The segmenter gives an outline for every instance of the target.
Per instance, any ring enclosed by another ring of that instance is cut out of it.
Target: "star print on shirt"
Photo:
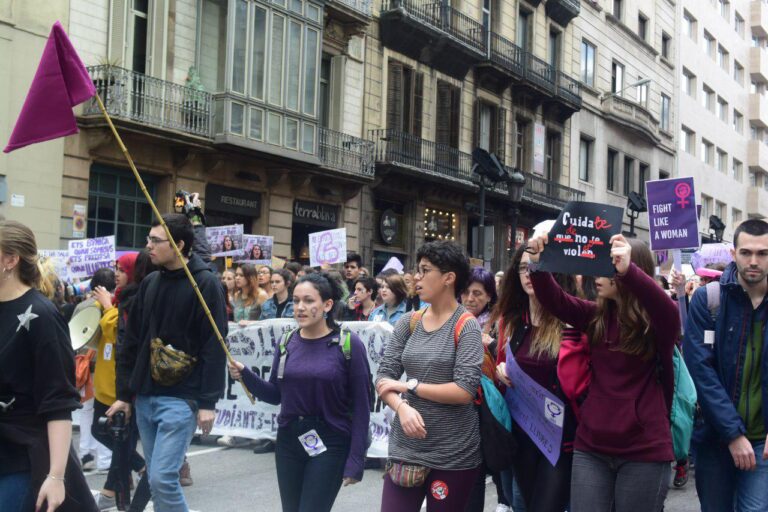
[[[32,312],[32,305],[30,304],[26,311],[22,314],[17,316],[20,322],[15,332],[17,332],[23,327],[29,332],[29,325],[31,321],[39,316],[33,313]]]

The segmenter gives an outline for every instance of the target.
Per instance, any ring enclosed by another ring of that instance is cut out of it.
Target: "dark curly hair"
[[[466,290],[469,285],[470,279],[470,264],[467,256],[457,243],[446,241],[434,241],[427,243],[420,247],[417,253],[416,260],[418,262],[425,259],[437,267],[443,273],[447,273],[451,272],[455,274],[455,279],[454,292],[457,297]]]

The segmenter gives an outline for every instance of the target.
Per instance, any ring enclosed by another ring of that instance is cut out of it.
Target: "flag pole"
[[[145,185],[135,165],[131,156],[116,129],[98,93],[95,96],[99,107],[109,126],[138,183],[155,216],[159,221],[165,232],[169,242],[181,264],[185,273],[193,288],[200,303],[221,346],[224,351],[229,362],[234,361],[228,349],[220,331],[185,261],[183,256],[169,230],[163,218],[147,190]],[[245,385],[241,377],[238,381],[241,385],[251,403],[255,404],[254,398]]]

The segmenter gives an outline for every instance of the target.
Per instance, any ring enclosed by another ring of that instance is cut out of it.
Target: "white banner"
[[[216,417],[212,431],[212,435],[230,435],[254,439],[276,439],[279,406],[275,406],[258,401],[252,406],[239,383],[232,380],[227,372],[227,381],[225,398],[218,401],[216,408]],[[264,379],[268,380],[271,374],[274,354],[283,333],[297,327],[293,319],[275,319],[255,323],[243,328],[230,322],[227,342],[233,358],[243,363]],[[358,335],[366,348],[372,376],[375,378],[379,365],[392,332],[392,326],[386,322],[346,322],[342,324]],[[377,398],[371,417],[370,424],[372,443],[367,453],[368,457],[385,458],[388,452],[388,438],[393,412]]]

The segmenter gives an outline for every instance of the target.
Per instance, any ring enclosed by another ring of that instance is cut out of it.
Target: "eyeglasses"
[[[518,269],[518,273],[521,275],[525,275],[530,273],[530,270],[528,265],[520,265]]]
[[[426,274],[435,270],[434,268],[433,268],[422,267],[418,268],[415,274],[416,275],[425,276]]]
[[[261,275],[267,275],[272,273],[267,269],[262,269],[257,272],[257,273]]]
[[[146,239],[147,243],[153,245],[157,245],[164,242],[169,242],[169,240],[167,239],[162,239],[157,237],[151,236],[147,236]]]

